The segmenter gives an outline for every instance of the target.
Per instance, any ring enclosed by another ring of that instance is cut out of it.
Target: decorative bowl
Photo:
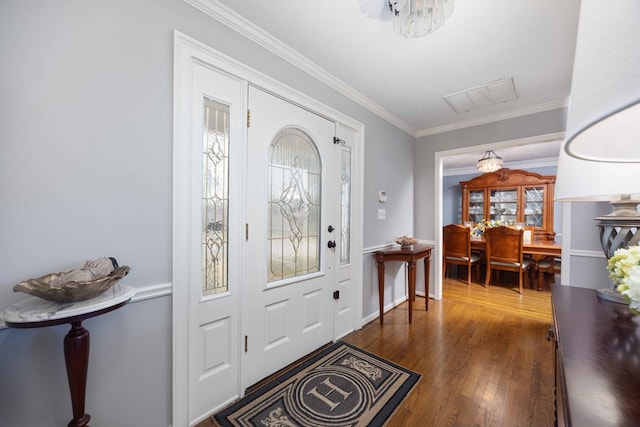
[[[405,236],[399,237],[398,236],[395,240],[396,243],[401,245],[402,248],[407,248],[417,243],[418,241],[416,238],[404,235]]]
[[[13,287],[14,292],[23,292],[46,300],[60,303],[75,302],[90,299],[98,296],[113,286],[121,279],[128,274],[130,268],[127,266],[118,266],[110,274],[98,279],[87,281],[73,281],[65,283],[60,286],[52,286],[52,283],[67,273],[63,272],[48,274],[35,279],[31,279],[21,282]]]

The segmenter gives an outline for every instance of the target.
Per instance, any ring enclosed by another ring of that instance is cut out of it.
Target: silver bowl
[[[113,286],[121,279],[128,274],[130,268],[127,266],[118,266],[108,275],[96,280],[80,282],[76,281],[68,282],[60,286],[51,286],[52,281],[59,278],[65,273],[63,272],[48,274],[38,278],[21,282],[13,287],[13,291],[18,292],[23,292],[50,301],[64,303],[81,301],[93,298],[98,296]]]

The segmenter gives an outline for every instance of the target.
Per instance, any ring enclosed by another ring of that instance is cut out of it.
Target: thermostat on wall
[[[386,191],[378,191],[378,201],[382,203],[385,203],[387,200],[387,195]]]

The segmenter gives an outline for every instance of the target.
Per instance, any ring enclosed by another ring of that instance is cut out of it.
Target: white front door
[[[338,196],[336,179],[339,175],[338,150],[333,140],[336,130],[334,122],[256,88],[249,86],[250,125],[248,130],[247,239],[243,264],[243,324],[245,339],[245,357],[243,363],[243,386],[247,387],[332,340],[334,335],[334,310],[333,291],[335,287],[337,249],[329,247],[328,241],[339,243],[339,233],[337,229]]]

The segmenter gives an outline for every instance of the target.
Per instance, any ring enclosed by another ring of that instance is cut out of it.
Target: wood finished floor
[[[414,308],[413,323],[408,325],[407,302],[386,313],[382,328],[377,319],[345,337],[344,340],[420,373],[423,377],[389,420],[387,427],[426,426],[505,426],[554,426],[554,360],[552,344],[545,339],[552,321],[551,298],[550,292],[525,289],[521,296],[517,291],[517,285],[493,285],[487,289],[476,283],[468,285],[455,279],[445,279],[443,287],[443,300],[430,300],[428,313],[424,309],[424,303],[419,296]],[[216,426],[212,421],[206,420],[196,427]]]

